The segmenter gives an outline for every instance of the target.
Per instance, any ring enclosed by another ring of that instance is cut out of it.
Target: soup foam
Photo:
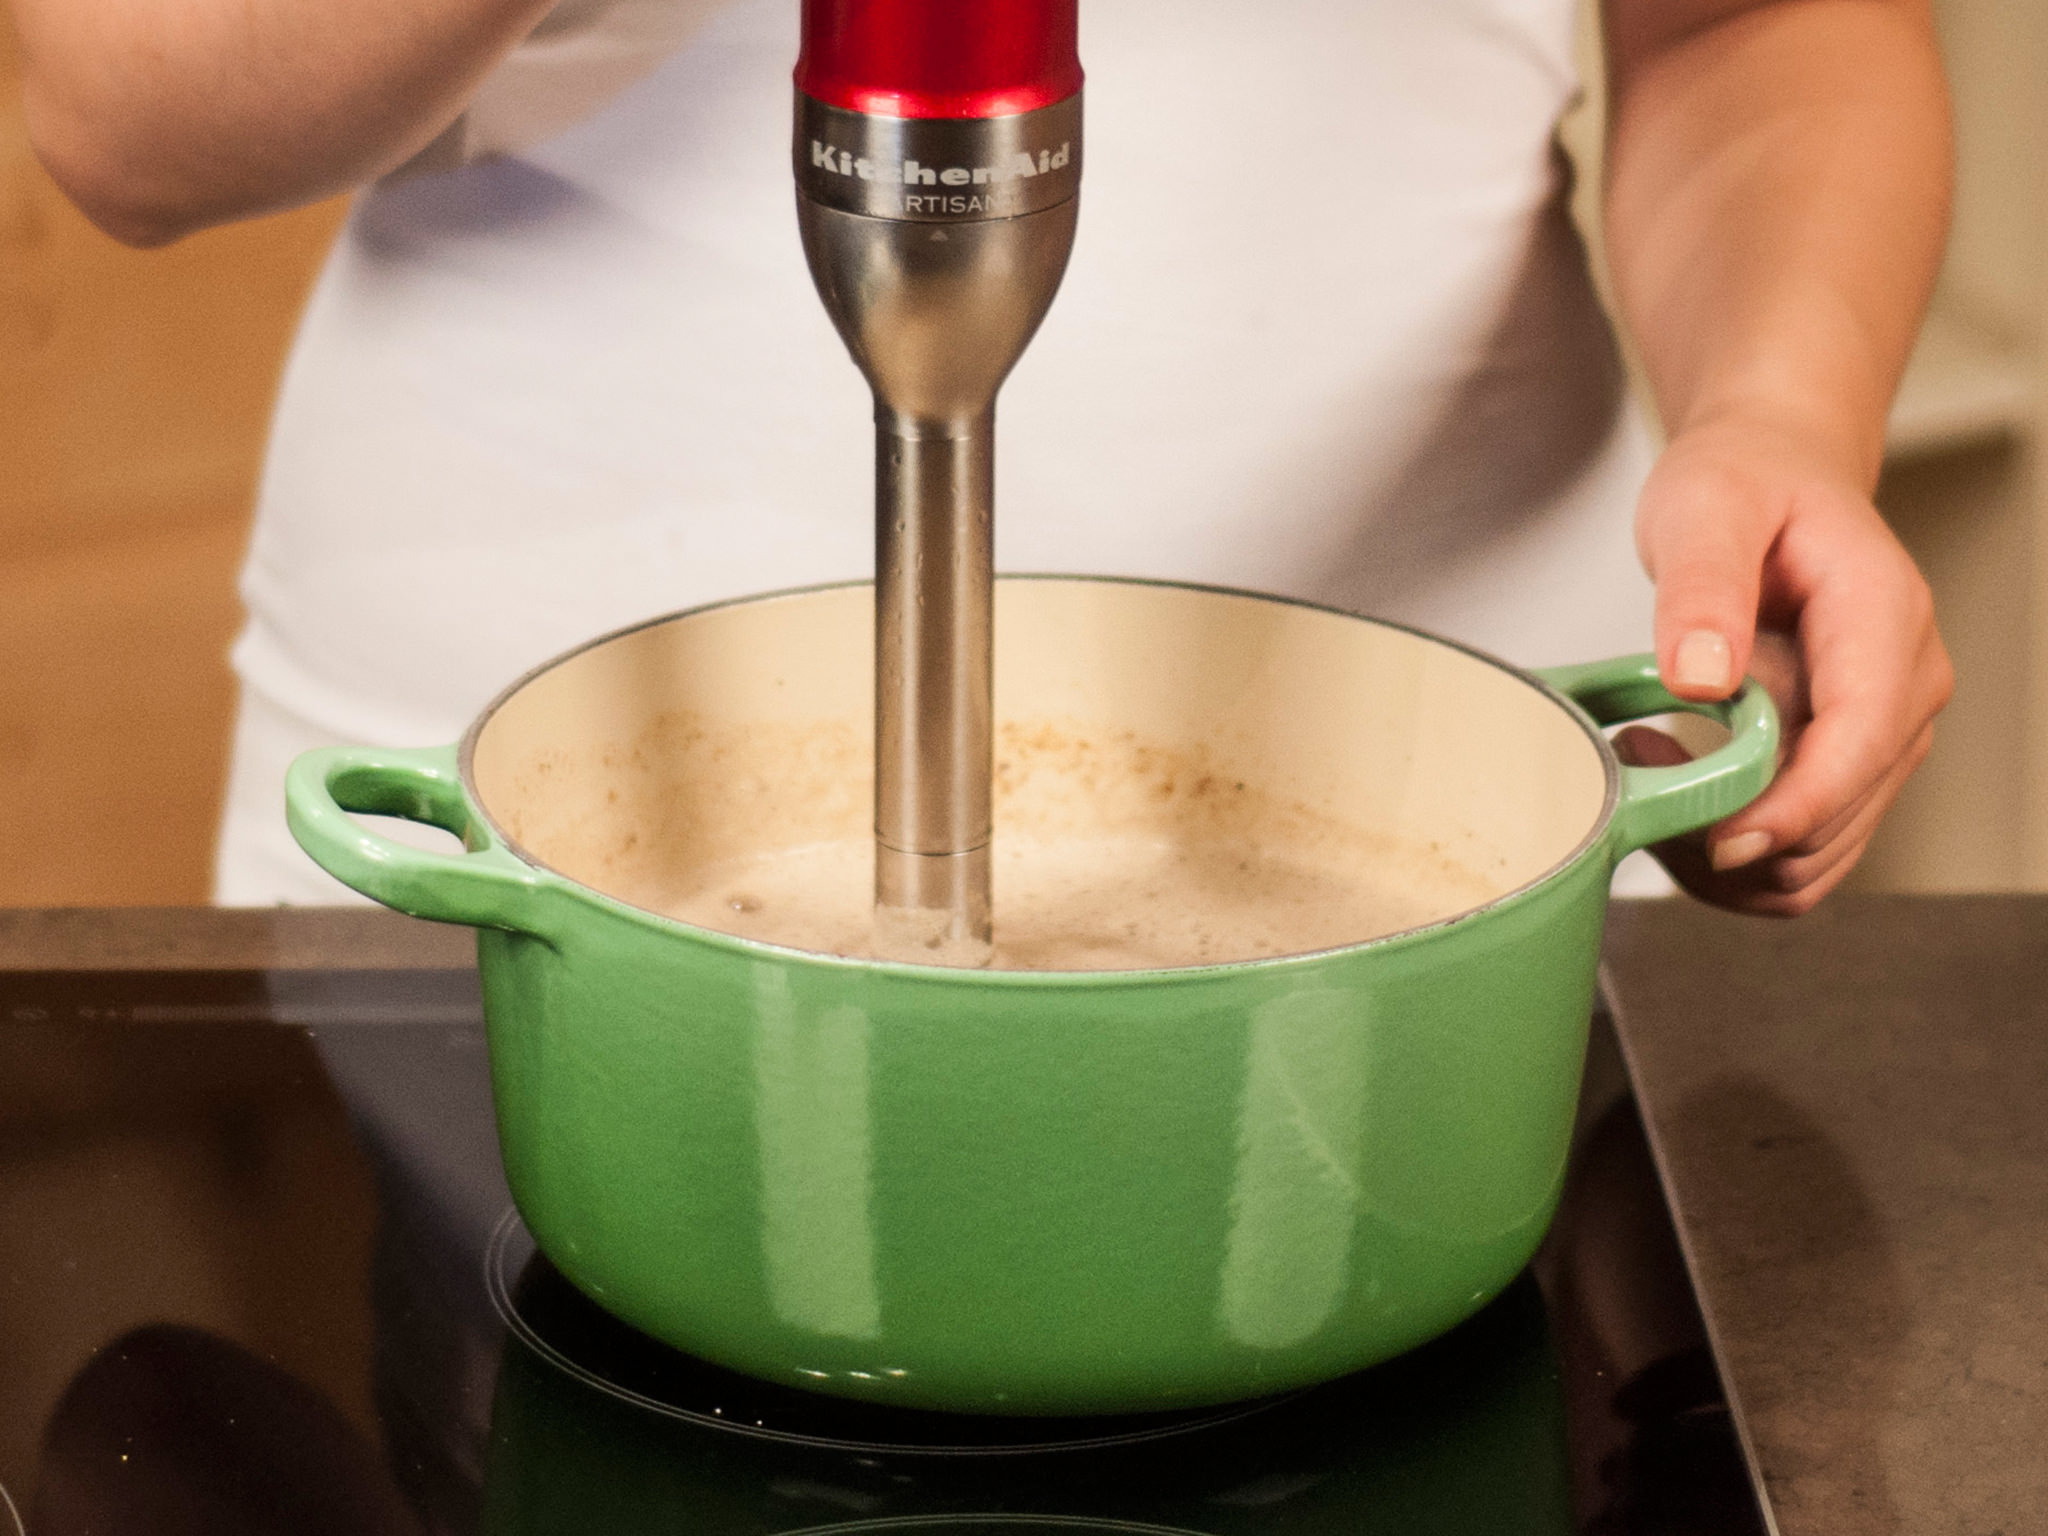
[[[1102,971],[1199,966],[1323,950],[1417,927],[1484,904],[1503,888],[1432,846],[1411,846],[1267,793],[1220,770],[1205,749],[1163,748],[1124,734],[1043,721],[999,730],[992,871],[996,969]],[[606,758],[606,814],[584,821],[574,836],[515,826],[512,834],[545,861],[627,903],[708,929],[821,954],[875,958],[866,743],[845,732],[749,731],[743,739],[671,716],[632,752]]]
[[[1136,836],[1042,838],[998,833],[993,846],[992,891],[995,919],[994,969],[1042,971],[1102,971],[1197,966],[1325,949],[1401,931],[1485,901],[1487,893],[1467,876],[1417,860],[1354,862],[1341,858],[1343,839],[1323,857],[1250,845],[1188,845]],[[734,935],[832,955],[872,957],[872,842],[863,837],[772,851],[702,870],[689,888],[638,903],[683,921]]]

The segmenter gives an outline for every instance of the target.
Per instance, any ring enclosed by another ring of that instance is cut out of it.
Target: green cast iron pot
[[[686,613],[600,640],[539,669],[494,702],[455,749],[312,751],[288,775],[289,821],[312,857],[352,887],[405,913],[477,926],[500,1137],[510,1188],[538,1244],[572,1282],[619,1318],[684,1351],[769,1380],[908,1406],[988,1412],[1097,1413],[1222,1402],[1328,1379],[1393,1356],[1454,1326],[1506,1286],[1535,1250],[1562,1186],[1610,874],[1625,853],[1721,820],[1761,792],[1775,764],[1777,718],[1753,681],[1725,705],[1689,706],[1663,692],[1649,656],[1532,674],[1402,627],[1251,594],[1108,579],[1005,578],[997,595],[999,757],[1057,738],[1073,794],[1013,794],[1015,815],[1198,836],[1218,784],[1351,825],[1397,869],[1448,869],[1436,912],[1402,932],[1318,952],[1178,969],[1084,972],[966,971],[835,958],[693,928],[626,900],[675,864],[862,834],[869,811],[871,598],[865,585],[780,594]],[[1729,727],[1728,743],[1681,768],[1622,767],[1598,728],[1681,708]],[[378,835],[348,813],[406,817],[457,834],[467,852],[424,851]]]

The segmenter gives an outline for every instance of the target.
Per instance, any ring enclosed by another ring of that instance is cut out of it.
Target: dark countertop
[[[1617,904],[1606,951],[1620,1034],[1731,1396],[1785,1536],[1915,1533],[2002,1536],[2048,1530],[2048,897],[1840,898],[1795,924],[1736,919],[1682,901]],[[472,964],[470,935],[372,910],[0,912],[0,969],[435,969]]]
[[[1623,903],[1610,919],[1607,953],[1620,1033],[1730,1395],[1785,1536],[1921,1533],[1992,1536],[2048,1531],[2048,897],[1839,898],[1795,923],[1735,919],[1688,902]]]
[[[0,909],[0,972],[71,970],[191,970],[440,969],[475,965],[475,939],[468,929],[417,921],[377,907],[220,909],[216,908]]]

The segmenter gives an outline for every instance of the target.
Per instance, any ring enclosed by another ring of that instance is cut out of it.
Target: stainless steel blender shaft
[[[1079,97],[1033,112],[988,119],[898,119],[846,112],[798,95],[799,220],[810,269],[831,316],[874,391],[876,406],[876,943],[889,957],[985,964],[991,939],[992,591],[994,403],[999,388],[1047,311],[1063,273],[1076,224]]]
[[[876,836],[875,901],[895,947],[987,945],[991,934],[989,846],[991,834],[993,406],[964,421],[919,422],[878,407],[876,482]]]

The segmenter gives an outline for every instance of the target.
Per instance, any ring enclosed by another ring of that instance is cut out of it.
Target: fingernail
[[[1727,639],[1719,633],[1708,630],[1696,630],[1685,634],[1675,652],[1673,671],[1674,681],[1688,687],[1711,689],[1725,688],[1730,681],[1731,650]]]
[[[1716,871],[1727,871],[1751,864],[1767,853],[1771,846],[1771,835],[1766,831],[1754,830],[1728,837],[1712,843],[1709,849],[1710,862]]]

